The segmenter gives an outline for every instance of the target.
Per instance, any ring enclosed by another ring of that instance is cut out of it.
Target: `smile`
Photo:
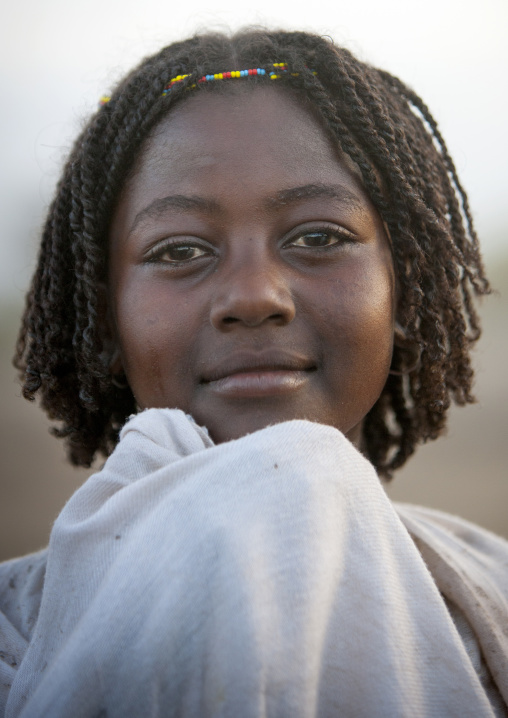
[[[297,390],[308,380],[308,371],[272,370],[270,371],[240,372],[208,383],[208,387],[215,393],[234,398],[247,398],[269,396],[291,392]]]
[[[250,398],[272,396],[289,393],[300,389],[309,379],[309,374],[316,369],[315,365],[304,357],[270,352],[265,352],[258,354],[252,354],[234,355],[208,372],[201,382],[212,392],[230,398]]]

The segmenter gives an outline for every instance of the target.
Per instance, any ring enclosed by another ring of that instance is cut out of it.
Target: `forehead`
[[[289,177],[294,179],[293,185],[337,180],[338,176],[364,194],[358,168],[340,149],[336,141],[300,95],[290,90],[273,87],[243,87],[239,85],[224,92],[198,91],[173,109],[155,128],[142,146],[127,184],[127,188],[153,192],[162,175],[178,184],[211,183],[213,187],[218,180],[218,169],[224,173],[235,173],[239,192],[243,184],[263,184],[268,192]]]

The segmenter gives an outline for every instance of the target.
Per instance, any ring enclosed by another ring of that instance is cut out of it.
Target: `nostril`
[[[228,292],[220,293],[213,301],[210,312],[210,319],[215,328],[221,331],[227,331],[241,325],[248,327],[257,327],[267,322],[282,326],[291,322],[295,314],[295,308],[290,295],[279,296],[269,288],[263,293],[259,291],[259,287],[251,287],[248,282],[244,281],[242,287],[236,286]]]
[[[240,322],[248,326],[254,327],[259,325],[263,323],[267,320],[270,321],[274,321],[278,323],[284,323],[284,316],[280,313],[274,313],[265,318],[257,316],[251,317],[244,316],[240,317],[228,316],[222,318],[222,323],[226,325],[230,325],[234,323]]]

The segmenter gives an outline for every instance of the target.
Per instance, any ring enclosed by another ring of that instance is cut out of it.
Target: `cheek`
[[[380,351],[383,347],[390,350],[390,358],[393,340],[394,310],[394,296],[392,283],[388,281],[388,277],[383,277],[368,286],[368,290],[358,294],[356,310],[358,319],[358,332],[360,341],[372,344]]]
[[[115,317],[116,331],[124,370],[132,390],[139,405],[143,408],[149,406],[157,406],[163,396],[168,404],[172,395],[177,395],[185,377],[193,331],[193,323],[189,313],[188,302],[168,294],[167,286],[158,286],[156,282],[130,283],[125,282],[117,287],[115,294]]]
[[[328,329],[330,366],[333,367],[333,379],[340,388],[347,376],[349,384],[349,394],[345,399],[349,404],[360,400],[364,403],[374,402],[382,391],[390,365],[393,345],[394,307],[394,283],[391,265],[371,268],[364,266],[346,281],[339,282],[329,291],[321,318]]]
[[[364,348],[364,356],[370,371],[374,370],[380,373],[383,387],[390,366],[393,347],[394,307],[394,287],[390,276],[380,276],[373,282],[368,284],[369,290],[361,294],[358,298],[358,340]]]
[[[391,265],[370,268],[368,263],[362,263],[357,270],[342,278],[329,288],[328,301],[324,304],[327,311],[327,322],[335,324],[352,339],[353,347],[381,341],[391,343],[394,319],[394,283]]]

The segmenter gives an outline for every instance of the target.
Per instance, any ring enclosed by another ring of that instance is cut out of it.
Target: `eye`
[[[300,247],[308,249],[326,249],[338,245],[353,241],[354,235],[344,229],[327,229],[321,229],[301,232],[295,237],[289,241],[287,246]]]
[[[310,232],[302,235],[290,243],[295,246],[314,248],[327,247],[335,244],[340,240],[328,232]]]
[[[154,247],[147,255],[147,261],[152,262],[159,262],[171,264],[178,264],[187,263],[209,254],[209,250],[191,241],[173,241]]]

